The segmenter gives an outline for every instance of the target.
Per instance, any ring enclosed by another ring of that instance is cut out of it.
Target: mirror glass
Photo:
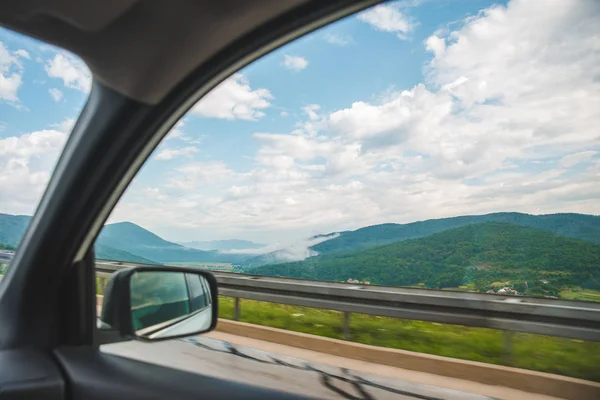
[[[131,315],[134,329],[136,336],[146,339],[163,339],[173,337],[200,333],[208,330],[212,322],[212,301],[209,283],[201,274],[167,271],[136,271],[131,277],[130,283]]]

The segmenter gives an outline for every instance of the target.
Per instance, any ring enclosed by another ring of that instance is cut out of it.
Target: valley
[[[480,216],[463,216],[400,224],[381,224],[343,232],[334,232],[309,238],[307,248],[283,249],[257,255],[257,250],[269,246],[244,240],[189,241],[187,246],[166,240],[152,232],[131,222],[110,223],[104,227],[95,245],[96,258],[139,263],[190,266],[204,269],[328,281],[345,281],[349,279],[378,285],[419,287],[423,288],[483,292],[507,295],[555,297],[588,301],[600,301],[600,217],[580,214],[560,214],[534,215],[515,213],[494,213]],[[16,246],[24,233],[30,217],[0,214],[0,243],[6,247]],[[300,258],[289,261],[292,255]]]

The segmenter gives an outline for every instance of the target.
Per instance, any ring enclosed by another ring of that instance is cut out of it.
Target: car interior
[[[0,11],[0,25],[12,30],[73,52],[89,66],[93,76],[92,89],[84,109],[74,127],[41,201],[0,288],[0,399],[86,399],[297,398],[301,396],[218,379],[102,353],[98,344],[133,339],[150,341],[157,332],[176,323],[183,312],[165,312],[168,325],[155,326],[161,321],[153,321],[151,334],[138,336],[127,309],[131,301],[129,280],[134,271],[114,276],[109,284],[102,319],[113,327],[111,336],[97,327],[93,243],[113,208],[141,166],[168,131],[194,103],[232,73],[270,51],[306,33],[377,3],[373,0],[272,0],[172,1],[21,0],[4,2]],[[216,282],[209,273],[202,273],[204,293],[193,298],[203,306],[188,304],[198,312],[204,310],[206,301],[217,296]],[[214,301],[210,326],[204,322],[188,332],[202,332],[215,328],[217,311]],[[191,273],[183,268],[163,267],[164,272]],[[140,310],[153,306],[152,300],[141,299]],[[172,308],[188,302],[173,295]]]

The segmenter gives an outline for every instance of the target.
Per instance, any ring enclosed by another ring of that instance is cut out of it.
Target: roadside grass
[[[100,278],[96,278],[95,280],[96,284],[96,294],[99,295],[104,295],[104,288],[105,282],[103,282]]]
[[[571,288],[564,290],[560,291],[560,297],[564,299],[571,300],[578,300],[585,301],[600,302],[600,291],[591,289],[583,289],[576,287],[575,288]]]
[[[351,340],[360,343],[377,346],[400,349],[468,360],[504,365],[544,372],[552,373],[600,382],[600,343],[521,333],[512,333],[512,350],[510,355],[504,354],[503,346],[505,332],[497,330],[408,320],[404,320],[360,314],[351,314],[350,324]],[[335,311],[293,306],[247,300],[240,300],[240,321],[255,324],[339,339],[343,339],[343,315]],[[219,296],[219,317],[233,320],[233,298]]]

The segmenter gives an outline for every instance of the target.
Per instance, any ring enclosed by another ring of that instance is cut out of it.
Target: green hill
[[[292,277],[310,279],[340,281],[350,278],[368,280],[375,284],[401,286],[423,283],[432,288],[453,287],[468,283],[477,283],[484,286],[496,279],[534,279],[549,276],[558,284],[581,284],[595,285],[600,272],[600,246],[583,240],[573,239],[536,229],[506,223],[488,222],[453,229],[418,239],[407,240],[397,243],[340,253],[312,257],[300,262],[271,265],[254,268],[249,272],[263,275]]]
[[[0,213],[0,243],[5,245],[14,247],[19,243],[27,228],[32,217],[21,215],[12,215]]]
[[[405,224],[396,224],[390,223],[365,227],[354,231],[341,232],[339,237],[315,245],[311,248],[321,254],[327,254],[339,251],[350,250],[418,238],[467,225],[486,222],[504,222],[546,231],[572,238],[585,240],[593,243],[600,244],[600,216],[568,213],[541,215],[534,215],[518,213],[494,213],[485,215],[471,216],[463,216],[422,221]]]
[[[108,246],[100,244],[95,244],[95,255],[97,259],[106,260],[115,260],[134,263],[151,264],[158,264],[156,261],[139,256],[123,250],[118,249]]]
[[[106,260],[115,260],[136,263],[152,264],[156,264],[155,261],[138,256],[125,251],[102,245],[95,245],[95,255],[97,259]],[[0,243],[0,250],[15,250],[14,246],[6,245]],[[0,256],[0,263],[2,263],[2,259]]]
[[[165,240],[153,233],[131,222],[122,222],[104,226],[96,242],[96,257],[102,259],[146,263],[179,262],[234,262],[246,256],[234,254],[221,254],[215,251],[204,251],[185,247]],[[32,218],[28,216],[18,216],[6,214],[0,214],[0,243],[10,246],[17,246]]]
[[[106,225],[102,230],[97,241],[97,245],[103,245],[122,250],[160,262],[181,262],[222,261],[224,256],[214,251],[204,251],[185,247],[175,243],[167,241],[155,234],[137,225],[130,222],[123,222]],[[233,255],[229,258],[235,258],[237,255]]]
[[[11,248],[16,247],[19,243],[27,228],[31,220],[31,216],[4,214],[0,213],[0,243],[4,246]],[[116,260],[129,262],[146,263],[154,264],[156,262],[151,259],[140,256],[118,248],[118,246],[112,246],[100,243],[97,243],[95,247],[96,258],[107,260]]]

